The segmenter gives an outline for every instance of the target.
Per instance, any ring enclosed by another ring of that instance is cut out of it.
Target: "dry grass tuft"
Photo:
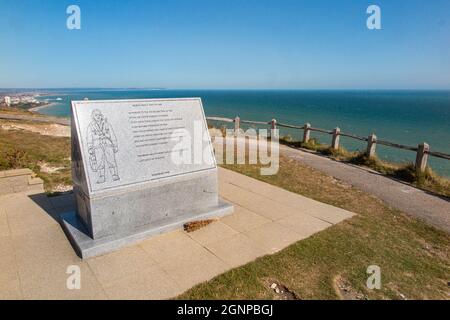
[[[384,161],[376,157],[369,158],[364,152],[357,151],[351,152],[342,147],[336,150],[327,145],[319,143],[317,139],[313,138],[307,143],[297,141],[293,141],[290,137],[281,137],[280,143],[294,147],[308,149],[330,157],[336,160],[355,164],[368,167],[378,172],[386,175],[409,183],[417,187],[436,194],[446,197],[450,197],[450,179],[445,178],[437,174],[428,166],[424,173],[418,172],[413,163],[395,163]]]
[[[185,231],[189,233],[200,229],[206,226],[215,221],[214,219],[206,219],[208,220],[204,220],[189,222],[184,224],[183,226]]]

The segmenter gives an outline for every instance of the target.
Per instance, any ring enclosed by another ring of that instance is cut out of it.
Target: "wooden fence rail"
[[[434,151],[430,151],[430,146],[425,142],[420,144],[416,147],[404,145],[382,140],[378,140],[375,134],[371,134],[367,138],[358,136],[350,133],[341,132],[339,127],[332,130],[328,130],[319,128],[314,128],[308,123],[302,126],[280,123],[273,119],[267,122],[261,121],[242,120],[238,117],[233,119],[221,117],[206,117],[207,120],[223,122],[234,123],[234,131],[240,131],[240,123],[260,125],[270,125],[271,129],[276,129],[277,126],[286,128],[303,130],[303,142],[306,143],[310,141],[310,131],[333,135],[332,136],[331,148],[338,149],[340,142],[340,136],[346,137],[362,141],[367,142],[367,147],[366,154],[370,157],[374,157],[376,153],[376,144],[416,152],[416,158],[415,165],[417,170],[423,172],[425,171],[427,164],[428,156],[431,156],[443,159],[450,160],[450,155],[440,152]]]
[[[357,135],[341,132],[340,133],[341,137],[342,136],[351,138],[362,141],[368,141],[368,138],[362,137],[357,136]]]
[[[253,124],[262,125],[266,125],[271,123],[269,122],[264,122],[256,121],[244,120],[240,120],[240,123]]]
[[[389,142],[390,141],[377,140],[377,144],[378,144],[390,147],[402,149],[412,151],[417,152],[418,148],[419,147],[415,147],[403,145],[395,143]]]
[[[444,159],[449,160],[450,160],[450,155],[439,152],[434,151],[434,152],[432,151],[428,151],[428,154],[435,157]]]
[[[323,129],[311,127],[310,126],[309,130],[317,132],[319,132],[327,134],[331,134],[334,132],[332,131],[331,131]]]

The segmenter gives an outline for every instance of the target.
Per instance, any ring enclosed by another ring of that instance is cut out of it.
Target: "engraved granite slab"
[[[65,231],[78,253],[83,257],[95,255],[111,250],[146,236],[160,232],[206,216],[223,215],[232,212],[232,206],[220,201],[218,195],[217,169],[202,104],[200,98],[185,98],[181,99],[165,99],[72,101],[72,173],[76,203],[76,211],[62,215]]]

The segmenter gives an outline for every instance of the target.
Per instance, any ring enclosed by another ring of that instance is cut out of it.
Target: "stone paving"
[[[0,196],[7,194],[19,192],[30,191],[42,192],[43,185],[43,181],[39,178],[34,176],[34,173],[29,169],[12,169],[14,170],[0,171]]]
[[[219,169],[220,194],[227,201],[235,204],[235,212],[197,231],[190,233],[179,230],[153,237],[144,241],[105,255],[82,261],[74,252],[61,228],[58,218],[59,214],[73,209],[73,195],[48,197],[41,191],[32,190],[0,196],[0,299],[164,299],[174,297],[197,284],[208,280],[230,269],[247,263],[261,256],[273,253],[345,219],[351,217],[353,213],[315,201],[225,169]],[[68,290],[66,283],[69,276],[66,272],[69,265],[79,266],[81,273],[81,289]]]

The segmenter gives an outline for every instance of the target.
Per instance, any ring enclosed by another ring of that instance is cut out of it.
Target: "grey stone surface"
[[[220,200],[218,204],[203,208],[202,211],[191,211],[189,215],[178,217],[177,216],[138,227],[131,230],[124,230],[105,237],[99,238],[95,240],[88,236],[88,231],[77,215],[75,211],[64,213],[61,216],[62,223],[66,234],[75,250],[80,257],[84,259],[103,254],[110,251],[116,250],[124,246],[132,244],[149,237],[155,235],[170,231],[181,227],[186,223],[192,221],[224,216],[233,212],[233,206],[226,202]]]
[[[182,174],[197,172],[216,168],[213,151],[211,147],[202,105],[199,98],[183,99],[110,100],[106,101],[73,101],[72,112],[74,136],[74,144],[78,147],[73,150],[76,166],[75,177],[86,194],[106,194],[111,190],[168,178]],[[172,157],[176,154],[175,150],[185,150],[191,162],[174,163]],[[202,153],[203,159],[193,159],[193,152],[200,142],[200,148],[206,151]],[[184,140],[178,137],[190,135],[189,139]]]
[[[274,251],[272,244],[284,246],[303,239],[320,225],[326,227],[330,224],[316,224],[317,218],[334,224],[352,216],[349,212],[313,200],[237,173],[219,167],[219,187],[222,192],[232,185],[235,192],[226,192],[230,202],[235,205],[235,213],[190,233],[180,230],[157,235],[123,249],[84,261],[78,258],[58,222],[57,215],[74,210],[73,193],[48,198],[42,191],[36,194],[27,192],[0,196],[0,271],[0,299],[163,299],[173,298],[193,286],[210,279],[232,268]],[[262,195],[271,201],[271,207],[291,214],[274,225],[276,229],[266,226],[275,224],[261,215],[261,198],[257,195]],[[69,265],[79,265],[82,275],[81,290],[68,290],[66,284],[68,275],[66,271]],[[250,197],[245,209],[238,204],[242,190],[253,193],[258,197]],[[108,239],[98,240],[87,239],[91,244],[95,242],[99,251],[101,241],[105,242],[104,249],[109,249],[106,245]],[[130,239],[125,236],[120,238],[123,244]],[[118,246],[110,237],[110,246]],[[85,233],[77,234],[86,239]],[[66,218],[64,223],[69,223],[70,217]],[[86,243],[78,241],[87,249]],[[72,229],[75,220],[67,229]],[[198,216],[205,219],[209,216]]]
[[[89,229],[89,235],[95,239],[151,223],[155,223],[176,217],[191,216],[192,213],[207,207],[211,207],[218,204],[218,194],[217,169],[212,171],[190,174],[152,183],[137,188],[131,187],[124,192],[111,193],[101,197],[90,197],[75,185],[74,192],[78,211],[81,219]]]
[[[191,220],[197,220],[204,216],[220,215],[232,212],[232,206],[219,202],[218,191],[217,168],[201,102],[197,97],[187,99],[161,99],[94,101],[72,101],[72,171],[77,219],[67,214],[63,226],[72,243],[82,256],[90,256],[111,250],[136,239],[142,238]],[[176,159],[179,154],[187,157],[181,162]],[[200,160],[197,156],[196,150],[200,150]],[[80,233],[84,233],[87,238],[83,238]]]
[[[29,191],[39,191],[43,190],[43,182],[40,178],[32,177],[33,173],[30,169],[15,169],[13,170],[0,171],[0,195],[4,195],[14,193]]]

